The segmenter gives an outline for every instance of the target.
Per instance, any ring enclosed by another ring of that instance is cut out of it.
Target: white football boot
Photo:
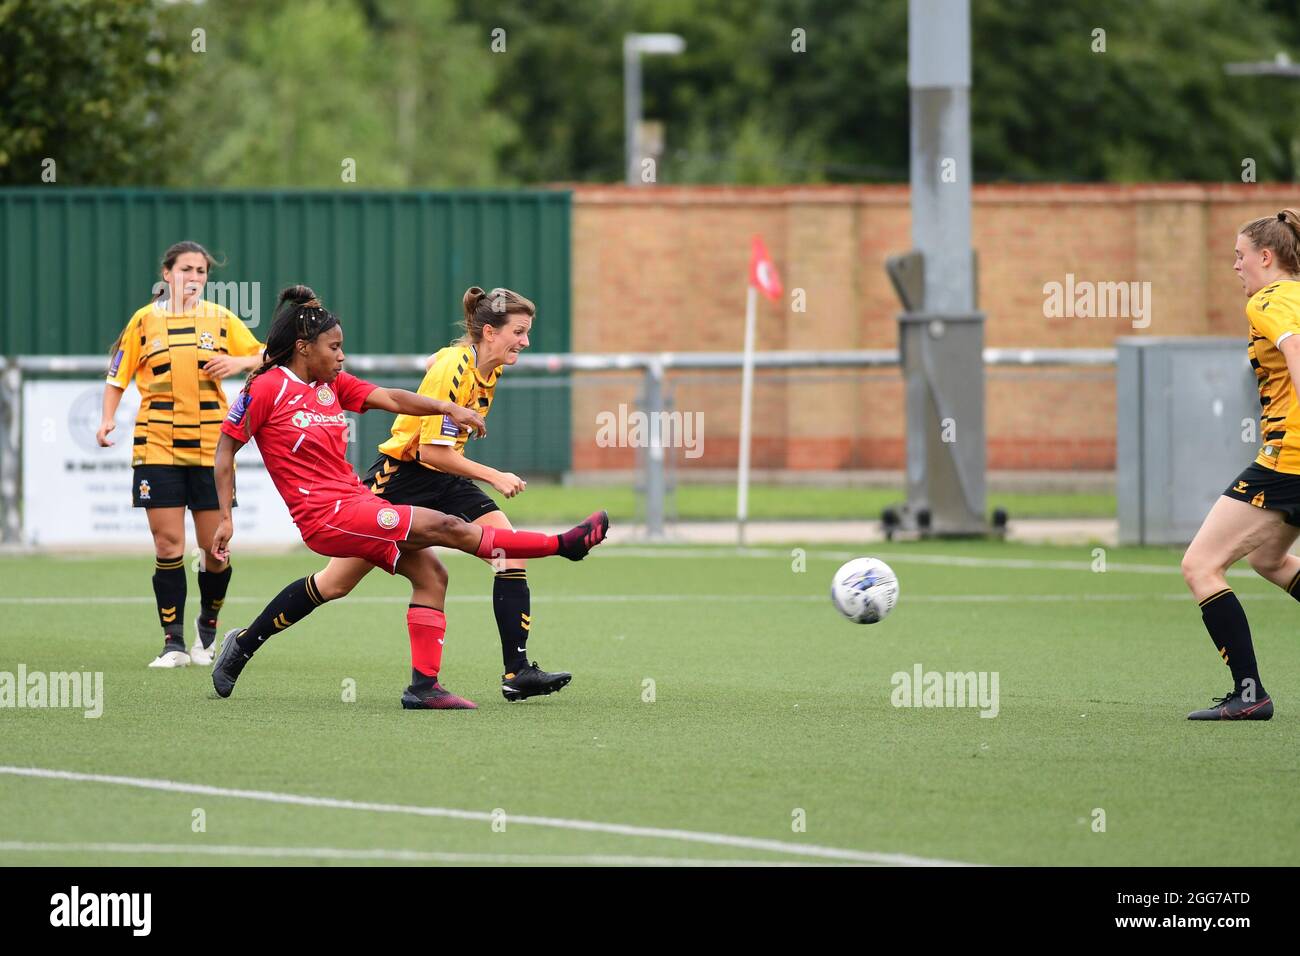
[[[215,657],[216,647],[215,633],[210,645],[204,646],[197,619],[195,625],[195,640],[189,652],[190,662],[196,665],[205,666],[211,665]]]
[[[189,666],[191,662],[191,657],[181,645],[178,650],[176,645],[165,645],[164,650],[159,656],[149,663],[148,668],[173,668]]]

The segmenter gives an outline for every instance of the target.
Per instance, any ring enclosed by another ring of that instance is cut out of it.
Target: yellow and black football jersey
[[[1300,411],[1285,356],[1280,349],[1281,343],[1292,334],[1300,334],[1300,281],[1282,280],[1266,286],[1248,300],[1247,311],[1250,338],[1248,354],[1257,378],[1261,405],[1261,430],[1263,445],[1255,461],[1263,467],[1280,472],[1300,474]]]
[[[505,366],[498,366],[490,376],[481,376],[476,364],[476,352],[472,346],[456,344],[440,350],[418,389],[419,394],[454,403],[476,411],[485,418],[490,410],[495,386]],[[444,415],[419,417],[399,414],[393,425],[390,438],[378,447],[382,454],[403,461],[417,461],[420,444],[449,445],[462,456],[469,435]]]
[[[260,353],[263,347],[238,317],[220,305],[200,300],[189,312],[172,313],[165,304],[150,304],[137,311],[128,323],[110,365],[106,382],[123,389],[134,379],[142,400],[134,429],[133,465],[213,466],[220,428],[229,408],[220,382],[202,373],[201,365],[218,353],[241,357]]]

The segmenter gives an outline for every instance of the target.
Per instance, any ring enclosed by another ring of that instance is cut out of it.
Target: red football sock
[[[560,537],[533,532],[509,530],[482,525],[482,537],[475,555],[482,558],[491,558],[499,554],[507,558],[534,558],[555,555],[558,551]]]
[[[407,621],[411,647],[411,659],[413,669],[427,677],[436,677],[439,671],[443,649],[444,636],[446,628],[446,619],[443,611],[425,606],[409,606],[407,616]]]

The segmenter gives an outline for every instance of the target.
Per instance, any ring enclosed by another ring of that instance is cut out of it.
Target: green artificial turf
[[[226,794],[179,793],[107,783],[0,775],[0,864],[192,864],[312,862],[311,858],[200,854],[202,847],[289,848],[465,854],[464,862],[622,858],[827,862],[794,851],[807,846],[987,864],[1300,864],[1296,747],[1300,716],[1300,608],[1280,591],[1247,576],[1230,578],[1250,615],[1264,677],[1279,709],[1271,723],[1188,723],[1184,716],[1231,686],[1179,576],[1174,551],[927,542],[875,546],[901,578],[900,604],[883,624],[859,627],[840,619],[827,600],[828,579],[850,552],[838,549],[603,548],[579,565],[549,559],[530,563],[534,610],[530,651],[545,668],[572,670],[574,682],[560,694],[509,706],[498,695],[499,658],[488,568],[460,554],[446,557],[451,576],[443,683],[481,704],[477,712],[405,712],[397,704],[409,674],[404,582],[375,571],[354,593],[271,640],[249,665],[229,701],[213,697],[208,669],[148,670],[160,644],[149,588],[152,558],[0,558],[0,671],[103,671],[103,717],[88,720],[76,709],[0,709],[0,764],[393,805],[504,814],[504,832],[486,819],[291,805]],[[976,708],[898,708],[891,704],[892,675],[922,669],[999,673],[999,713],[984,719]],[[238,556],[223,625],[246,623],[287,581],[320,568],[321,560],[304,552],[282,557]],[[527,824],[520,815],[744,837],[738,845]],[[76,848],[103,843],[125,844],[111,853]],[[69,846],[38,851],[14,847],[46,842]],[[203,810],[206,831],[194,832],[195,809]],[[356,702],[342,700],[348,680],[355,681]],[[790,852],[744,841],[779,840]]]
[[[878,520],[883,509],[900,505],[907,497],[901,489],[856,489],[758,484],[751,486],[748,506],[749,520]],[[508,501],[485,485],[481,485],[503,506],[515,524],[569,522],[578,514],[587,514],[593,501],[598,501],[616,521],[638,518],[638,503],[633,487],[620,485],[573,488],[531,481],[524,493]],[[1005,508],[1011,518],[1114,518],[1117,512],[1115,494],[1080,493],[993,493],[988,496],[988,509]],[[735,520],[737,490],[734,484],[680,484],[668,504],[680,520]]]

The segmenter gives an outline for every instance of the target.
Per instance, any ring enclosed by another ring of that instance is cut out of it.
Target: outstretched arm
[[[377,409],[420,417],[442,415],[448,417],[461,428],[481,437],[487,434],[483,418],[479,413],[451,402],[431,398],[402,389],[376,387],[366,398],[363,410]]]

